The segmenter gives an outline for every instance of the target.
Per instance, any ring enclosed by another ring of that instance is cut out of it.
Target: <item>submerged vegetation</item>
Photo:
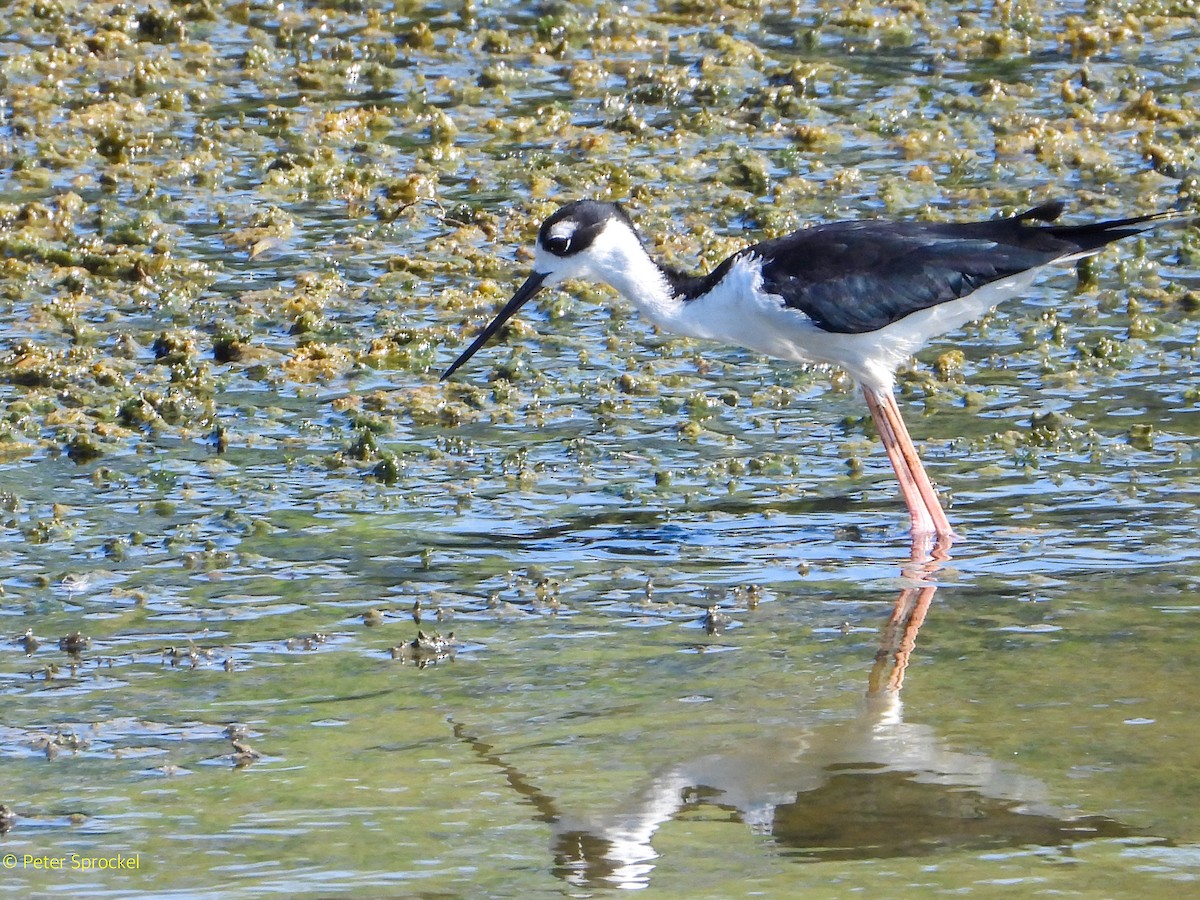
[[[3,73],[8,95],[3,153],[7,175],[0,219],[8,332],[0,379],[27,389],[5,393],[6,453],[60,453],[84,441],[100,456],[128,451],[148,436],[218,426],[221,391],[231,383],[272,391],[318,381],[354,390],[365,372],[382,373],[397,387],[416,388],[509,287],[511,247],[527,244],[540,218],[561,199],[589,195],[625,201],[670,260],[702,268],[758,233],[776,234],[829,216],[898,215],[940,217],[1012,210],[1050,194],[1070,198],[1073,212],[1107,216],[1197,203],[1195,47],[1171,40],[1192,22],[1194,10],[1159,2],[1123,4],[1119,11],[1073,14],[1070,5],[1013,3],[955,12],[933,5],[702,3],[679,7],[549,4],[532,8],[380,3],[285,6],[249,3],[117,4],[14,2]],[[1154,263],[1124,262],[1124,286],[1148,311],[1130,327],[1138,338],[1159,317],[1175,318],[1197,304],[1194,285],[1152,281]],[[416,390],[392,415],[428,418],[429,399]],[[544,379],[515,360],[494,371],[508,383]],[[494,396],[493,416],[525,404],[525,391]],[[1200,257],[1195,231],[1174,237],[1185,261]],[[1138,59],[1166,42],[1152,69]],[[457,407],[453,386],[436,404]],[[1104,349],[1083,348],[1081,359],[1100,359]],[[73,415],[57,414],[65,389]],[[549,310],[552,321],[568,314],[560,302]]]

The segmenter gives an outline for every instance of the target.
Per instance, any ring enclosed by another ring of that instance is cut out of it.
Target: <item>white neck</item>
[[[665,274],[647,252],[636,235],[623,223],[612,219],[584,253],[565,259],[553,259],[539,250],[540,259],[535,260],[535,269],[544,271],[543,265],[552,270],[550,284],[573,278],[591,279],[608,283],[654,323],[669,330],[678,330],[674,323],[684,305],[675,295]]]

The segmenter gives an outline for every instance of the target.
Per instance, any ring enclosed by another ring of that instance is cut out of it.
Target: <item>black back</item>
[[[1085,253],[1145,229],[1137,226],[1165,215],[1156,215],[1077,226],[1034,226],[1028,220],[1053,221],[1062,212],[1063,203],[1047,203],[1014,217],[974,223],[889,222],[868,220],[820,225],[748,247],[729,258],[705,278],[666,272],[678,296],[690,301],[713,289],[737,258],[752,255],[762,259],[763,289],[782,298],[787,307],[799,310],[827,332],[862,333],[877,330],[915,312],[966,296],[984,285],[1076,253]]]

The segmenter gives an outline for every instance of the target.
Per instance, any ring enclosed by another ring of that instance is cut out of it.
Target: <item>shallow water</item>
[[[18,816],[0,839],[15,889],[103,894],[581,895],[623,886],[689,896],[998,893],[1160,894],[1200,877],[1200,823],[1195,812],[1200,703],[1189,683],[1197,667],[1200,238],[1195,229],[1164,230],[1037,285],[1027,298],[933,346],[901,377],[900,402],[963,537],[937,565],[914,566],[894,483],[859,399],[842,378],[657,334],[596,288],[548,296],[447,385],[435,378],[523,276],[522,247],[556,201],[585,194],[623,199],[661,254],[699,268],[758,234],[845,215],[967,217],[1061,195],[1079,220],[1194,204],[1198,35],[1190,11],[1160,4],[889,8],[754,4],[478,6],[153,6],[161,18],[70,4],[14,4],[3,57],[3,322],[0,583],[1,801]],[[897,597],[926,617],[907,632],[888,626]],[[71,870],[79,860],[137,859],[137,869]]]

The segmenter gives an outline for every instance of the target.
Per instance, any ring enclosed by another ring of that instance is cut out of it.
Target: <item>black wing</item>
[[[737,257],[750,254],[763,259],[764,290],[781,297],[787,307],[801,311],[827,332],[862,333],[877,330],[918,311],[965,296],[987,284],[1069,255],[1090,252],[1112,241],[1145,230],[1135,226],[1169,214],[1075,226],[1030,226],[1027,220],[1053,221],[1062,210],[1062,203],[1048,203],[1011,218],[969,224],[871,221],[843,222],[821,225],[755,245],[730,258],[708,277],[679,284],[685,295],[696,297],[713,286]]]

